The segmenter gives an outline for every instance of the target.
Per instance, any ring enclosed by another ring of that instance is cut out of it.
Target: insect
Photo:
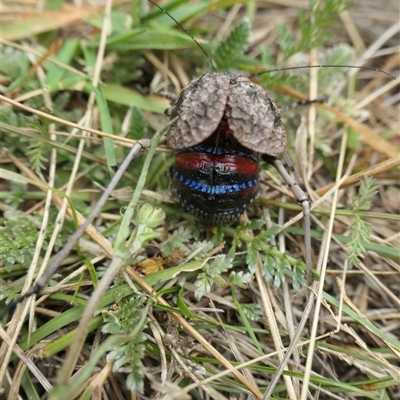
[[[176,150],[174,182],[179,198],[184,208],[206,225],[217,225],[228,222],[243,212],[254,199],[259,189],[259,170],[257,152],[272,155],[283,153],[287,144],[285,132],[278,109],[262,87],[253,83],[246,78],[228,73],[208,73],[191,82],[181,93],[172,110],[171,118],[179,117],[176,123],[171,126],[167,133],[167,145]]]

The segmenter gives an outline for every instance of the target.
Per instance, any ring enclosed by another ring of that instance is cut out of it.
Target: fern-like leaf
[[[8,272],[12,271],[14,264],[19,264],[27,268],[30,259],[34,251],[38,233],[34,224],[25,216],[21,213],[9,212],[5,212],[3,216],[7,219],[4,223],[5,229],[0,230],[0,266],[5,267]]]
[[[334,15],[344,11],[348,8],[351,3],[349,0],[324,0],[320,2],[312,0],[310,4],[311,15],[307,15],[304,11],[299,12],[298,20],[301,36],[300,40],[296,42],[285,25],[280,25],[277,27],[278,39],[278,43],[286,58],[288,58],[297,53],[322,45],[330,36],[327,27],[331,27],[335,25]]]
[[[262,310],[261,310],[259,305],[255,303],[249,303],[247,304],[241,304],[242,309],[247,318],[248,318],[253,321],[258,321],[261,317],[263,314]]]
[[[137,140],[147,137],[148,129],[147,123],[142,114],[136,106],[131,106],[130,131],[129,129],[129,132],[128,137],[132,139]]]
[[[242,22],[233,29],[225,41],[221,42],[215,50],[214,54],[214,58],[217,70],[222,71],[228,71],[235,67],[235,63],[244,53],[246,49],[248,44],[248,40],[250,32],[250,25],[248,20],[244,18],[243,22]]]
[[[224,285],[226,282],[222,275],[225,272],[233,267],[232,260],[224,255],[218,255],[211,264],[208,264],[203,267],[203,272],[198,275],[196,283],[196,289],[194,294],[196,299],[200,300],[205,294],[210,292],[212,287],[214,283],[220,286]]]
[[[147,326],[149,319],[146,317],[142,319],[143,305],[149,299],[145,296],[138,295],[134,295],[128,299],[124,298],[119,304],[119,310],[115,313],[109,314],[105,316],[106,323],[102,330],[105,333],[128,335],[131,336],[129,340],[116,347],[107,354],[107,361],[114,360],[113,370],[116,371],[122,367],[128,366],[131,370],[127,377],[126,384],[131,391],[144,392],[143,380],[144,376],[141,359],[144,357],[145,347],[144,343],[145,339],[143,331]]]
[[[36,173],[38,173],[42,170],[45,169],[45,165],[48,161],[47,157],[43,154],[43,151],[45,146],[44,142],[37,140],[32,140],[30,144],[26,153],[33,168]]]
[[[367,211],[372,207],[371,199],[377,193],[378,189],[371,177],[366,177],[361,184],[358,195],[352,199],[355,220],[349,227],[351,234],[351,240],[348,244],[348,252],[347,250],[349,267],[356,265],[359,261],[359,259],[363,257],[366,251],[366,247],[370,242],[371,224],[363,220],[358,212]]]
[[[185,253],[189,251],[189,247],[184,243],[189,243],[192,238],[191,232],[187,229],[183,227],[179,227],[179,229],[174,231],[173,233],[169,235],[167,239],[161,245],[161,250],[164,255],[170,255],[176,250],[178,250]]]

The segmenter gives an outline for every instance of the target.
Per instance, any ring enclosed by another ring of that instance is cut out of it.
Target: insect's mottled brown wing
[[[260,153],[274,155],[284,152],[287,144],[285,130],[282,123],[279,110],[263,88],[244,77],[232,75],[231,85],[229,89],[227,115],[229,126],[232,131],[235,138],[244,146]]]
[[[226,73],[207,73],[200,78],[191,82],[187,87],[183,89],[173,107],[171,114],[171,120],[179,115],[178,121],[167,130],[167,143],[170,148],[177,149],[187,148],[198,144],[208,138],[217,128],[223,116],[229,91],[230,75]]]

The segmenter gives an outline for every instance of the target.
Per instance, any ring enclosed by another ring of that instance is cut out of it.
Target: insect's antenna
[[[185,27],[181,24],[166,10],[151,0],[148,0],[148,1],[163,12],[173,20],[184,32],[190,36],[190,37],[200,49],[203,53],[207,59],[210,64],[212,69],[216,71],[216,68],[211,58],[206,51],[201,45]]]
[[[361,66],[345,65],[320,64],[320,65],[299,66],[274,69],[263,71],[256,74],[254,75],[257,76],[261,75],[265,73],[284,71],[299,69],[320,68],[336,68],[340,67],[345,68],[349,68],[367,70],[378,72],[382,73],[396,81],[396,78],[390,74],[383,70],[375,68]]]

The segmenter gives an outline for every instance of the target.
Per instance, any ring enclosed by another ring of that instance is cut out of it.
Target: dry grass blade
[[[374,177],[378,175],[387,171],[393,170],[395,168],[400,166],[400,155],[384,161],[372,167],[366,169],[360,172],[348,177],[341,183],[340,188],[344,188],[355,185],[367,177]],[[327,193],[335,184],[331,184],[327,186],[316,190],[316,193],[321,196]]]

